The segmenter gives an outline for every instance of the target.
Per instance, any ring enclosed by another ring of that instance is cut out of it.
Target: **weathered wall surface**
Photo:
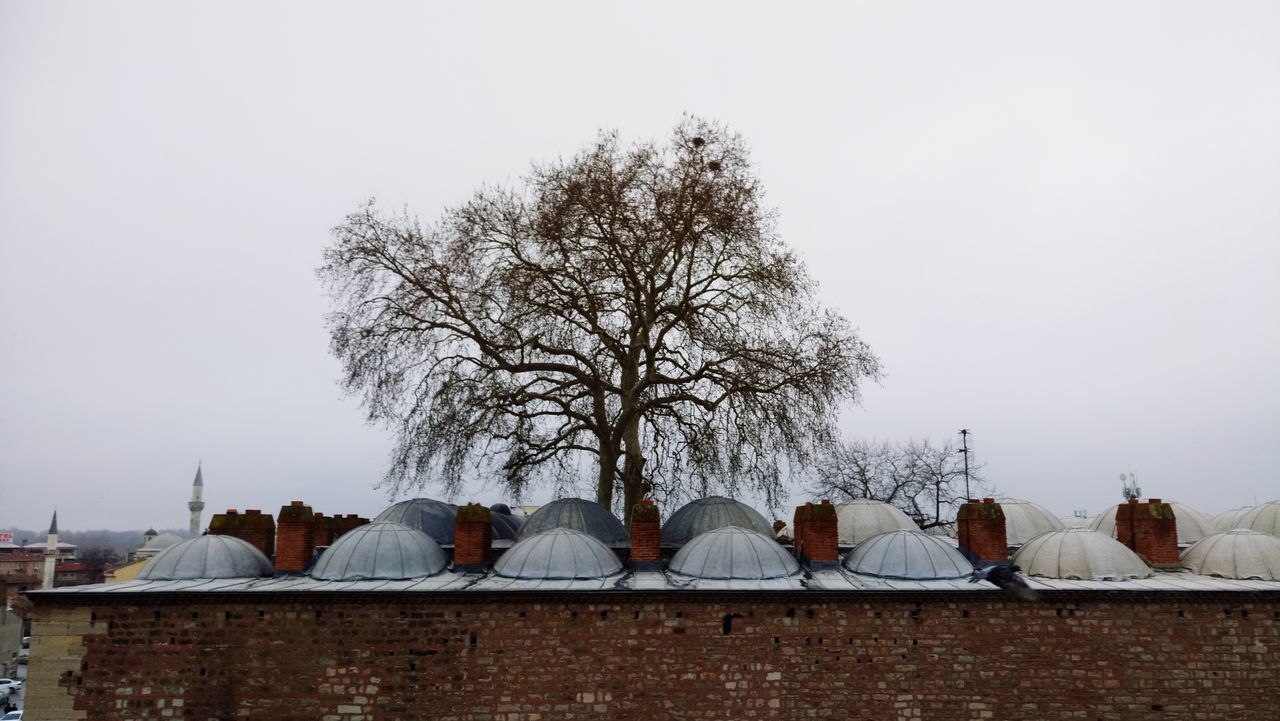
[[[1040,602],[1020,602],[989,594],[851,595],[644,596],[634,593],[604,597],[434,596],[153,596],[78,601],[89,606],[65,609],[44,600],[37,605],[28,719],[170,719],[550,721],[554,719],[737,719],[770,718],[893,719],[1206,719],[1271,721],[1280,715],[1280,601],[1275,594],[1129,594],[1059,595]]]

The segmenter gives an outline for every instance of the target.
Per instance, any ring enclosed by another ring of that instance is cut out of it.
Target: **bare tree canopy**
[[[815,496],[840,501],[865,498],[884,502],[897,507],[913,519],[924,530],[935,528],[948,529],[953,525],[957,507],[965,498],[965,465],[962,451],[949,441],[938,447],[926,439],[899,443],[858,440],[842,440],[834,444],[814,467],[815,482],[811,490]],[[976,495],[988,495],[993,492],[981,472],[983,463],[969,462],[970,492]]]
[[[361,395],[371,420],[396,429],[397,447],[384,482],[393,494],[438,482],[451,493],[474,471],[495,470],[515,495],[540,478],[571,485],[594,460],[597,500],[609,508],[620,490],[627,513],[646,493],[664,499],[746,488],[761,491],[772,506],[786,473],[811,461],[817,448],[833,439],[834,412],[844,402],[857,400],[861,381],[879,374],[878,360],[843,316],[816,303],[813,280],[779,237],[742,138],[717,124],[686,117],[667,142],[626,144],[609,132],[571,159],[535,166],[516,188],[486,187],[427,227],[407,215],[387,216],[370,203],[337,227],[320,273],[331,289],[336,309],[331,317],[332,349],[344,365],[346,388]]]

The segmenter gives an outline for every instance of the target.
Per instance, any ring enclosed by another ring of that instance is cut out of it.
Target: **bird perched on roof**
[[[975,583],[981,580],[988,581],[1000,588],[1013,594],[1024,600],[1039,600],[1038,594],[1028,586],[1026,582],[1017,572],[1021,570],[1019,566],[1007,563],[998,563],[975,568],[969,583]]]

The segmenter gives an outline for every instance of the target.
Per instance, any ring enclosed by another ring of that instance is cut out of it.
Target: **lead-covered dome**
[[[615,553],[594,537],[573,529],[560,527],[551,529],[524,537],[503,554],[494,567],[494,572],[499,576],[524,579],[599,579],[618,573],[622,567]]]
[[[1255,507],[1242,515],[1237,521],[1238,527],[1258,531],[1280,537],[1280,501],[1271,501]]]
[[[524,523],[519,532],[518,538],[522,540],[538,533],[556,528],[568,528],[585,533],[608,545],[625,545],[629,543],[629,536],[624,526],[609,510],[594,502],[579,498],[567,498],[554,501],[541,507]]]
[[[507,504],[496,503],[490,506],[493,535],[493,539],[502,539],[513,540],[517,538],[520,530],[526,519],[515,516]]]
[[[455,541],[455,523],[457,508],[451,504],[428,498],[415,498],[397,503],[383,511],[374,518],[374,522],[387,521],[403,525],[423,532],[439,545],[452,545]]]
[[[736,500],[719,496],[712,496],[693,501],[678,509],[661,528],[661,544],[668,546],[681,546],[698,535],[719,528],[733,526],[749,529],[768,535],[773,535],[772,526],[765,517],[749,506]]]
[[[1177,534],[1177,544],[1186,546],[1218,531],[1216,525],[1210,518],[1190,507],[1175,501],[1162,501],[1171,507],[1174,515]],[[1116,525],[1117,506],[1113,505],[1098,515],[1093,521],[1089,528],[1114,538],[1117,536]]]
[[[1026,575],[1061,579],[1107,581],[1151,577],[1152,571],[1134,552],[1114,539],[1091,529],[1073,528],[1041,534],[1023,545],[1015,554],[1012,560]]]
[[[253,545],[239,538],[223,535],[204,535],[169,546],[150,559],[139,572],[137,578],[147,580],[177,580],[270,577],[274,572],[271,561]]]
[[[342,535],[319,558],[309,574],[315,579],[350,581],[374,579],[401,580],[435,575],[447,566],[448,560],[438,544],[428,535],[414,528],[389,521],[376,521],[358,527]]]
[[[944,539],[915,530],[896,530],[877,535],[861,543],[845,556],[843,564],[848,571],[858,574],[891,578],[919,580],[959,578],[971,575],[973,566],[958,550]]]
[[[706,579],[744,579],[751,580],[781,578],[793,575],[799,571],[799,566],[793,557],[770,536],[753,530],[730,526],[717,529],[699,535],[688,542],[675,554],[668,567],[671,572]]]
[[[1184,550],[1181,556],[1181,565],[1200,575],[1237,579],[1251,579],[1273,581],[1280,580],[1280,538],[1263,532],[1244,529],[1235,529],[1206,537]]]
[[[1021,546],[1040,534],[1063,529],[1065,525],[1046,508],[1026,500],[1014,498],[1001,498],[997,500],[1004,512],[1006,523],[1006,541],[1009,546]]]
[[[873,536],[895,530],[918,530],[918,525],[899,509],[883,502],[869,499],[858,499],[836,505],[838,528],[838,544],[848,546],[855,545]]]
[[[1239,522],[1242,517],[1254,508],[1254,506],[1244,506],[1219,513],[1211,518],[1217,532],[1224,532],[1239,527]]]

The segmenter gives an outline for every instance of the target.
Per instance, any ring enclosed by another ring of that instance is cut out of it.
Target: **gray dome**
[[[839,504],[836,508],[838,523],[838,543],[847,546],[855,545],[873,536],[893,530],[918,530],[918,525],[899,509],[883,502],[869,499],[859,499]]]
[[[861,543],[845,556],[844,563],[845,569],[858,574],[901,579],[923,580],[968,577],[973,571],[973,565],[961,555],[955,547],[942,538],[918,531],[896,530],[874,536]]]
[[[1219,513],[1211,518],[1217,532],[1222,532],[1234,529],[1239,527],[1239,522],[1242,517],[1254,508],[1254,506],[1245,506]]]
[[[223,535],[203,535],[170,546],[159,552],[144,565],[136,577],[147,580],[172,580],[271,577],[274,572],[271,562],[264,554],[251,544],[239,538]]]
[[[318,559],[309,575],[316,579],[349,581],[371,579],[399,580],[426,577],[439,573],[446,567],[448,560],[438,544],[429,536],[421,531],[401,524],[388,521],[376,521],[358,527],[342,535]]]
[[[688,542],[675,554],[669,565],[670,572],[706,579],[767,579],[791,576],[799,571],[799,566],[793,557],[770,536],[753,530],[730,526],[717,529],[701,534]]]
[[[143,545],[140,550],[156,551],[164,549],[182,542],[182,538],[172,533],[167,532],[154,536]]]
[[[766,518],[748,505],[726,497],[712,496],[693,501],[678,509],[661,528],[661,544],[669,546],[680,546],[702,533],[724,527],[733,526],[757,531],[769,536],[773,535],[772,526]]]
[[[1151,577],[1152,571],[1134,552],[1114,539],[1091,529],[1073,528],[1041,534],[1023,545],[1015,554],[1012,560],[1026,575],[1064,579],[1104,581]]]
[[[1026,500],[1011,498],[1001,498],[996,501],[1001,505],[1006,521],[1007,545],[1012,546],[1021,546],[1040,534],[1065,528],[1064,524],[1046,508]]]
[[[1244,514],[1237,521],[1238,527],[1258,531],[1280,537],[1280,501],[1271,501],[1255,507]]]
[[[421,531],[433,539],[439,545],[453,545],[455,540],[455,523],[457,508],[451,504],[428,498],[416,498],[397,503],[383,511],[374,518],[374,522],[387,521],[397,523]]]
[[[1216,532],[1216,524],[1203,514],[1185,505],[1175,501],[1163,501],[1172,507],[1176,523],[1178,545],[1188,545]],[[1118,512],[1117,506],[1113,505],[1095,517],[1090,526],[1091,529],[1116,538],[1116,516]]]
[[[491,524],[493,528],[493,538],[513,540],[517,538],[520,530],[526,519],[517,517],[512,513],[510,508],[505,504],[498,503],[491,506]]]
[[[526,579],[595,579],[607,577],[621,571],[621,565],[615,553],[594,537],[576,530],[563,528],[554,528],[524,537],[504,553],[493,567],[498,576]]]
[[[1206,537],[1182,552],[1181,564],[1196,574],[1236,579],[1252,579],[1272,581],[1280,580],[1280,538],[1263,532],[1245,529],[1236,529]]]
[[[629,536],[624,526],[609,510],[594,502],[578,498],[567,498],[554,501],[541,507],[524,523],[519,532],[518,538],[522,540],[537,533],[555,528],[568,528],[580,531],[592,536],[606,545],[626,545],[629,541]]]

